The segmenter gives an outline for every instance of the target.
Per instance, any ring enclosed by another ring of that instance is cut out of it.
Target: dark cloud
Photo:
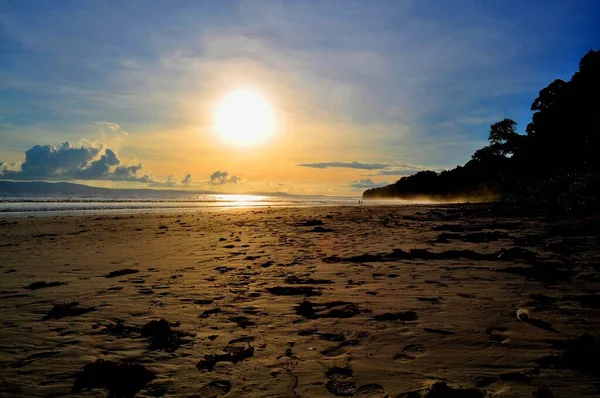
[[[25,152],[25,161],[17,168],[10,168],[4,165],[0,166],[0,179],[27,180],[66,180],[71,179],[94,180],[131,181],[149,182],[150,176],[138,174],[143,164],[131,165],[122,165],[115,152],[107,148],[101,156],[97,158],[103,149],[101,145],[87,141],[79,147],[74,147],[68,142],[63,143],[59,149],[51,145],[36,145]]]
[[[389,185],[389,182],[377,182],[373,181],[370,179],[365,179],[363,180],[353,181],[348,183],[348,185],[354,189],[359,190],[363,190],[376,187],[381,187],[387,185]]]
[[[141,163],[136,165],[118,166],[114,168],[108,179],[119,181],[129,181],[150,182],[151,180],[150,176],[146,175],[141,176],[137,174],[139,170],[144,166]]]
[[[383,170],[371,175],[379,175],[398,176],[406,176],[415,174],[419,171],[421,170],[418,169],[402,169],[398,170]]]
[[[106,149],[105,154],[100,157],[100,159],[91,162],[88,167],[78,169],[73,173],[73,177],[77,179],[96,180],[105,179],[110,173],[111,167],[119,165],[119,160],[114,152],[110,149]]]
[[[23,162],[18,170],[10,170],[4,169],[2,173],[2,178],[30,180],[31,179],[46,179],[59,178],[65,175],[70,176],[76,172],[88,166],[90,161],[98,155],[102,148],[101,146],[88,142],[84,143],[81,147],[72,147],[69,142],[65,142],[58,149],[52,145],[36,145],[25,152],[25,162]]]
[[[215,185],[221,185],[231,183],[235,184],[239,182],[241,180],[239,177],[235,176],[230,176],[228,172],[226,171],[223,172],[219,171],[214,171],[210,176],[210,184]]]
[[[404,165],[398,165],[393,168],[395,169],[387,170],[381,170],[373,174],[369,174],[368,176],[407,176],[415,174],[420,171],[427,170],[432,170],[438,172],[445,170],[444,168],[437,168],[420,166]]]
[[[183,179],[181,183],[184,185],[187,185],[191,183],[192,179],[192,178],[191,174],[187,174]]]
[[[365,163],[353,161],[354,162],[338,162],[333,161],[329,162],[307,163],[298,164],[298,166],[305,167],[322,169],[331,168],[348,168],[352,169],[373,170],[384,169],[390,167],[390,164],[376,163]]]
[[[401,175],[401,176],[413,174],[421,170],[432,169],[423,166],[417,165],[394,163],[367,163],[352,161],[354,162],[345,162],[331,161],[329,162],[306,163],[298,164],[298,166],[322,169],[331,168],[344,168],[364,170],[381,170],[376,173],[369,175]]]

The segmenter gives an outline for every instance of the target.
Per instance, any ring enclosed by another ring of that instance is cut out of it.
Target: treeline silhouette
[[[591,50],[580,61],[578,70],[569,81],[556,80],[540,91],[531,108],[533,115],[524,135],[518,134],[514,120],[506,119],[490,125],[489,145],[477,150],[467,164],[439,173],[432,171],[422,171],[384,187],[369,189],[363,193],[363,198],[396,198],[409,199],[426,196],[438,200],[452,200],[463,198],[494,200],[552,208],[577,209],[597,207],[600,202],[600,52]]]

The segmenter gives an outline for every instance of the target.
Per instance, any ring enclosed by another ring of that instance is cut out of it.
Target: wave
[[[10,214],[14,216],[21,214],[31,215],[37,213],[41,215],[56,214],[66,215],[71,214],[92,214],[110,212],[132,212],[149,211],[153,212],[171,210],[199,210],[205,208],[236,208],[269,207],[300,207],[345,205],[352,204],[356,202],[347,198],[298,198],[264,197],[244,195],[230,196],[224,197],[204,197],[190,200],[190,198],[174,200],[169,200],[162,198],[120,198],[116,199],[98,198],[5,198],[0,201],[0,214]]]

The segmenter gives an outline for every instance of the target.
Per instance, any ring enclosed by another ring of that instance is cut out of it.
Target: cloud
[[[365,176],[406,176],[414,174],[422,170],[442,170],[434,168],[420,165],[416,165],[396,163],[367,163],[352,161],[354,162],[327,161],[329,162],[322,162],[298,164],[298,166],[322,169],[331,168],[344,168],[364,170],[378,170],[371,174],[365,174]]]
[[[412,168],[410,169],[388,170],[381,170],[374,174],[371,175],[375,176],[378,175],[399,176],[406,176],[414,174],[421,170],[422,169],[416,169]]]
[[[322,169],[331,168],[345,168],[356,169],[371,170],[384,169],[390,167],[390,164],[380,163],[365,163],[353,161],[354,162],[346,162],[331,161],[327,162],[307,163],[298,164],[298,166],[305,167]]]
[[[93,123],[93,124],[101,127],[104,132],[108,132],[123,136],[127,136],[129,133],[123,130],[121,126],[119,124],[111,122],[103,121],[98,121]]]
[[[4,171],[16,171],[20,170],[20,164],[15,162],[7,163],[9,162],[4,162],[0,161],[0,174],[1,176]]]
[[[165,180],[160,180],[152,178],[148,181],[149,186],[154,187],[189,187],[192,182],[192,176],[188,173],[180,181],[175,177],[173,175],[169,175]],[[208,182],[201,182],[197,183],[195,181],[193,186],[200,187],[206,184]]]
[[[438,167],[410,165],[406,164],[402,164],[396,166],[392,169],[378,171],[373,174],[369,174],[365,176],[407,176],[415,174],[420,171],[426,170],[430,170],[440,172],[449,169],[447,168],[442,168]]]
[[[178,181],[173,175],[169,175],[164,181],[155,180],[149,181],[149,186],[154,187],[174,187],[178,185]]]
[[[112,166],[117,166],[120,162],[115,153],[110,149],[106,149],[105,154],[100,157],[100,159],[91,162],[88,167],[83,168],[74,170],[73,176],[78,179],[88,179],[93,180],[102,179],[109,173]]]
[[[73,146],[69,141],[65,142],[58,148],[52,145],[36,145],[25,152],[25,161],[21,163],[10,163],[0,161],[0,180],[6,179],[11,180],[93,180],[137,182],[146,184],[151,187],[174,188],[178,187],[193,188],[230,184],[237,184],[246,181],[239,177],[219,170],[210,174],[209,179],[200,181],[193,180],[192,175],[188,173],[180,179],[170,174],[166,179],[158,178],[142,173],[143,164],[138,162],[131,164],[123,164],[115,151],[96,142],[83,140],[80,146]]]
[[[226,171],[222,172],[219,170],[211,174],[209,178],[210,178],[210,184],[213,185],[222,185],[230,183],[236,184],[237,183],[241,180],[239,177],[235,176],[229,176],[229,173]]]
[[[362,179],[364,180],[353,181],[348,183],[348,184],[352,189],[359,190],[363,190],[376,187],[380,187],[391,184],[388,182],[377,182],[373,181],[370,179]]]
[[[29,180],[66,180],[70,179],[91,180],[130,181],[147,182],[151,180],[149,176],[137,174],[142,168],[142,164],[130,165],[123,165],[113,150],[107,148],[101,156],[97,158],[103,149],[102,145],[92,141],[83,141],[80,147],[73,147],[67,140],[58,149],[52,145],[36,145],[25,152],[25,160],[19,167],[11,166],[1,163],[0,168],[0,179]]]
[[[144,166],[140,163],[136,165],[121,166],[117,166],[112,172],[108,178],[117,181],[130,181],[149,182],[153,179],[148,175],[138,176],[137,172]]]
[[[70,175],[88,166],[90,161],[98,155],[103,147],[91,142],[85,142],[78,148],[74,147],[68,142],[64,142],[58,149],[52,145],[36,145],[25,152],[25,160],[17,170],[13,170],[3,169],[2,178],[21,179],[48,179],[57,176]]]

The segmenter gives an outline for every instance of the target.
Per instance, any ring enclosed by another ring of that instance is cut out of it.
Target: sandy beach
[[[546,396],[567,397],[599,395],[596,333],[600,322],[599,217],[572,218],[499,211],[485,205],[452,205],[444,206],[336,207],[208,210],[197,212],[137,215],[0,219],[0,396],[129,396],[241,397],[400,396],[515,397]]]

